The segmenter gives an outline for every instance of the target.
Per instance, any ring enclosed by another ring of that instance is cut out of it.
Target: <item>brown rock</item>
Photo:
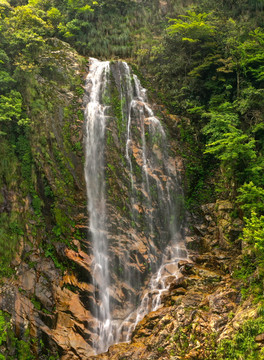
[[[264,333],[263,333],[261,334],[260,334],[255,337],[255,341],[259,343],[264,343]]]
[[[197,236],[188,236],[185,238],[186,244],[186,248],[189,250],[199,250],[201,246],[201,238]]]
[[[187,288],[187,282],[184,276],[181,274],[180,276],[176,278],[174,277],[170,279],[172,281],[170,282],[169,282],[165,285],[169,285],[169,292],[170,292],[175,289],[179,287],[183,288]]]
[[[217,292],[213,294],[208,297],[209,301],[210,308],[211,308],[213,312],[220,314],[226,313],[231,311],[236,307],[235,303],[237,299],[237,291],[232,289],[229,290]]]
[[[180,261],[179,260],[178,266],[181,273],[185,275],[189,275],[194,274],[194,264],[193,264],[186,260],[187,261],[184,260]]]
[[[54,304],[53,297],[49,282],[42,276],[41,276],[36,284],[35,289],[35,295],[36,297],[41,303],[45,309],[52,310]]]
[[[171,295],[177,295],[175,296],[183,295],[185,294],[187,290],[185,288],[181,287],[174,289],[171,293]]]
[[[26,271],[20,276],[20,280],[21,286],[24,290],[29,291],[32,295],[34,292],[34,291],[36,280],[36,274],[34,270],[32,269],[27,271]]]

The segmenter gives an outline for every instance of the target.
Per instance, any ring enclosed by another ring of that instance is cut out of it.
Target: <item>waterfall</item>
[[[174,159],[171,155],[165,131],[160,121],[155,115],[148,102],[146,91],[141,85],[139,79],[125,62],[112,62],[90,59],[90,69],[86,80],[85,113],[86,136],[85,141],[85,175],[87,190],[90,240],[93,260],[91,265],[94,289],[92,311],[95,320],[91,327],[93,334],[93,347],[96,353],[104,352],[114,343],[128,340],[136,324],[147,312],[155,309],[160,305],[161,297],[167,286],[166,276],[177,276],[177,261],[187,255],[182,241],[180,215],[182,193],[179,176]]]
[[[107,106],[102,103],[102,95],[105,89],[109,72],[109,62],[100,62],[96,59],[92,59],[89,74],[87,78],[86,86],[89,90],[90,97],[85,110],[86,126],[86,150],[85,173],[87,188],[88,208],[90,219],[90,228],[94,258],[93,263],[93,277],[94,285],[96,290],[94,295],[99,305],[95,310],[95,316],[97,320],[97,328],[98,338],[97,343],[93,344],[95,349],[100,352],[107,350],[107,345],[112,342],[111,319],[109,304],[109,276],[108,253],[108,245],[106,233],[106,210],[105,191],[104,168],[104,154],[106,115]]]

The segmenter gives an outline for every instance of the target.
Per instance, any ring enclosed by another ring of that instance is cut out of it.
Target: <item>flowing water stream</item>
[[[98,287],[97,296],[99,305],[95,310],[95,316],[98,320],[97,325],[98,343],[93,346],[101,351],[106,350],[107,345],[113,341],[111,337],[112,332],[111,325],[111,319],[109,303],[109,276],[108,253],[108,243],[106,233],[106,205],[105,192],[104,169],[105,128],[106,124],[106,114],[107,106],[102,104],[101,97],[107,83],[107,78],[109,74],[109,62],[100,62],[94,59],[91,63],[90,71],[87,78],[87,86],[89,90],[90,97],[85,110],[86,126],[86,148],[85,177],[87,186],[88,208],[90,219],[90,228],[94,258],[93,263],[93,278],[95,287]]]
[[[92,311],[95,319],[93,347],[96,353],[104,352],[114,343],[121,341],[128,341],[136,324],[147,312],[157,309],[160,304],[162,295],[168,286],[166,280],[167,276],[177,276],[177,263],[180,258],[186,258],[186,252],[182,243],[179,203],[182,194],[178,174],[172,157],[168,155],[169,150],[165,132],[160,121],[154,114],[147,100],[146,91],[125,62],[111,63],[90,58],[90,67],[86,82],[85,111],[86,136],[85,145],[85,175],[87,190],[90,236],[93,260],[91,265],[94,289],[94,303]],[[112,197],[114,188],[120,189]]]

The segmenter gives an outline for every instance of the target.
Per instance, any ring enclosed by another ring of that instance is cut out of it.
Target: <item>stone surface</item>
[[[264,343],[264,333],[257,335],[255,339],[256,342],[260,343]]]
[[[107,353],[89,357],[89,359],[114,359],[118,360],[127,359],[188,359],[203,360],[213,355],[210,352],[210,342],[215,337],[220,337],[221,334],[233,328],[233,320],[228,315],[229,312],[236,313],[247,307],[239,306],[239,291],[235,289],[237,284],[229,275],[203,267],[198,265],[192,264],[192,272],[187,275],[183,276],[171,283],[169,291],[163,300],[163,307],[154,312],[148,314],[136,327],[132,335],[131,343],[125,344],[120,344],[110,347]],[[179,286],[184,283],[184,288]],[[176,354],[182,354],[178,357]]]
[[[32,337],[44,341],[45,347],[64,360],[107,359],[115,360],[134,359],[181,359],[178,354],[183,354],[182,359],[208,359],[208,345],[214,336],[219,340],[232,335],[246,319],[256,317],[256,310],[250,302],[242,302],[237,282],[231,278],[232,267],[242,245],[235,242],[243,226],[242,220],[232,218],[233,204],[223,200],[201,206],[201,216],[188,219],[194,230],[184,228],[189,259],[181,260],[187,255],[183,244],[178,249],[179,263],[168,266],[164,269],[168,290],[162,294],[162,305],[157,311],[149,313],[137,325],[133,333],[131,342],[112,346],[107,353],[96,356],[92,355],[94,319],[91,309],[95,302],[91,268],[92,259],[90,245],[86,239],[89,230],[86,212],[86,199],[82,160],[72,150],[69,155],[70,161],[65,164],[57,164],[53,150],[55,144],[64,153],[68,151],[64,146],[63,129],[63,111],[72,105],[73,93],[63,89],[58,94],[58,103],[55,110],[41,125],[36,122],[31,141],[35,144],[33,155],[52,189],[58,187],[53,167],[66,167],[73,177],[79,206],[75,209],[75,229],[86,236],[72,240],[71,248],[48,237],[54,224],[50,217],[51,204],[45,203],[45,219],[47,223],[47,234],[40,229],[35,221],[30,219],[25,226],[25,240],[19,242],[18,251],[12,262],[16,272],[15,276],[0,286],[0,308],[10,314],[15,333],[21,339],[28,329]],[[108,199],[109,226],[108,235],[111,272],[113,283],[110,293],[114,306],[112,313],[115,319],[123,319],[135,306],[151,274],[150,264],[158,268],[167,242],[166,227],[163,223],[163,213],[156,213],[145,205],[151,199],[138,181],[136,192],[146,202],[129,207],[127,203],[129,188],[128,173],[120,173],[123,167],[121,155],[124,144],[118,137],[118,129],[109,116],[108,132],[112,134],[113,148],[108,144],[106,161],[116,169],[114,174],[108,177],[107,190],[113,192]],[[19,214],[33,206],[29,195],[19,201],[16,192],[3,187],[1,193],[0,212],[10,213],[12,205]],[[148,168],[149,183],[153,185],[159,179],[156,192],[162,191],[172,180],[164,173],[160,150],[155,143],[151,148],[157,161],[156,167]],[[66,67],[70,65],[73,76],[79,76],[80,72],[77,56],[65,45],[66,57],[61,50],[56,50],[56,66],[62,75]],[[176,154],[177,144],[172,143],[172,155],[166,161],[171,174],[179,181],[176,175],[184,172],[184,161]],[[147,231],[142,226],[141,217],[145,214],[156,219],[155,230],[159,235],[156,239],[146,235]],[[72,142],[83,142],[82,120],[74,123],[69,119],[74,131]],[[134,167],[143,166],[139,141],[133,143]],[[177,135],[179,119],[174,115],[166,115],[166,122]],[[129,286],[124,280],[124,262],[133,281]],[[41,249],[44,244],[48,249],[52,243],[56,252],[51,254]],[[63,271],[55,266],[51,256],[63,263]],[[71,203],[66,201],[61,212],[67,214]],[[129,212],[134,212],[137,219],[132,227]],[[47,145],[44,149],[39,145],[40,138],[47,139]],[[256,342],[263,343],[263,333],[256,336]],[[167,1],[160,1],[161,10],[166,9]],[[67,189],[61,188],[61,192],[67,197]],[[37,229],[35,234],[30,229],[31,224]],[[119,266],[115,267],[117,258],[121,258]],[[131,253],[126,257],[128,244]],[[156,250],[149,255],[149,247]],[[146,118],[146,126],[150,125],[150,120]],[[60,40],[55,46],[62,46]],[[59,169],[57,173],[63,176]],[[41,61],[46,61],[44,56]]]
[[[241,226],[240,220],[231,221],[230,214],[233,208],[230,202],[221,201],[215,204],[207,204],[202,207],[203,217],[204,225],[198,225],[194,227],[194,233],[187,229],[187,243],[195,245],[188,246],[189,254],[189,260],[180,261],[178,265],[181,275],[176,279],[170,276],[166,280],[169,285],[168,290],[162,298],[162,306],[158,311],[148,314],[136,327],[130,343],[114,345],[105,353],[89,359],[114,359],[118,360],[129,359],[174,359],[181,360],[185,359],[202,360],[209,358],[214,358],[214,342],[226,338],[230,338],[246,320],[256,317],[256,306],[252,304],[250,299],[242,302],[240,291],[240,282],[231,277],[230,273],[235,265],[236,258],[240,250],[235,243],[229,243],[235,239],[231,235],[235,227],[237,231],[235,236],[238,236]],[[255,341],[262,345],[263,339],[263,334],[259,334]],[[196,248],[196,244],[201,245]]]

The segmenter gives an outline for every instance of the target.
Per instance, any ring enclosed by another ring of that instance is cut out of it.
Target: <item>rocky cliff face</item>
[[[92,247],[93,263],[91,268],[94,288],[94,302],[90,306],[98,325],[93,340],[95,344],[102,343],[96,351],[101,351],[113,343],[127,339],[139,314],[137,309],[141,301],[141,297],[153,274],[157,271],[166,257],[174,260],[178,257],[186,257],[186,250],[181,242],[183,237],[182,226],[180,219],[182,207],[182,192],[180,182],[180,174],[177,170],[178,165],[168,143],[164,129],[147,102],[146,91],[141,85],[137,77],[125,62],[102,62],[91,58],[90,72],[87,79],[86,90],[86,163],[85,167],[90,221],[90,243]],[[152,309],[151,300],[144,310]]]
[[[18,242],[16,252],[11,265],[15,274],[9,279],[3,279],[0,291],[0,308],[11,315],[11,323],[17,338],[30,342],[35,357],[45,359],[57,354],[63,358],[84,358],[89,350],[87,327],[89,313],[82,301],[82,297],[89,289],[90,278],[87,269],[89,262],[87,251],[87,226],[86,195],[83,171],[83,152],[82,148],[83,130],[83,102],[82,104],[84,62],[68,45],[56,39],[49,39],[45,52],[39,55],[39,72],[30,78],[25,84],[24,99],[30,120],[30,143],[32,156],[30,186],[24,190],[23,182],[16,178],[16,183],[3,189],[5,196],[4,202],[1,207],[1,212],[14,213],[19,214],[23,231]],[[14,343],[8,341],[4,354],[15,357]],[[46,71],[51,66],[52,72]]]
[[[245,319],[257,316],[257,309],[248,301],[243,301],[239,290],[240,284],[231,277],[234,259],[238,256],[241,244],[235,242],[242,225],[240,221],[231,219],[232,203],[221,201],[201,207],[201,218],[191,218],[192,232],[180,221],[167,217],[169,213],[165,203],[171,195],[176,206],[172,210],[181,216],[181,197],[180,174],[184,168],[176,150],[177,143],[170,141],[170,149],[166,146],[159,122],[150,111],[141,88],[123,63],[110,64],[109,89],[103,96],[110,109],[107,114],[105,145],[106,204],[108,221],[106,232],[109,245],[111,317],[119,324],[137,307],[151,276],[166,257],[187,257],[184,245],[179,241],[176,255],[169,246],[172,228],[180,237],[184,235],[189,255],[187,260],[162,268],[167,274],[161,298],[161,307],[144,317],[134,329],[131,342],[112,346],[107,353],[93,356],[97,322],[95,309],[98,303],[98,285],[93,279],[93,251],[87,211],[86,187],[84,177],[84,151],[82,147],[84,130],[82,88],[84,69],[82,59],[65,44],[51,38],[50,47],[51,56],[45,52],[39,60],[45,69],[52,64],[57,69],[53,78],[43,70],[42,74],[35,77],[34,84],[28,84],[24,99],[31,117],[31,148],[34,161],[32,167],[32,183],[37,197],[21,191],[18,184],[3,187],[0,211],[9,214],[17,213],[23,221],[23,231],[12,264],[15,274],[9,279],[4,279],[0,288],[0,308],[11,315],[11,324],[18,339],[31,340],[31,348],[35,359],[49,359],[51,355],[63,359],[214,359],[216,343],[224,337],[230,337]],[[123,341],[136,318],[131,317],[123,324],[122,333],[118,339]],[[16,357],[12,343],[7,341],[3,353]],[[172,116],[163,118],[174,132],[177,120]],[[158,294],[153,292],[147,299],[147,310],[151,310],[150,299]],[[150,158],[148,166],[143,162]],[[36,198],[39,205],[36,212]],[[136,93],[136,101],[131,105]]]
[[[87,209],[82,142],[84,130],[81,81],[83,69],[82,60],[65,43],[50,39],[52,58],[45,52],[39,60],[45,68],[52,65],[56,70],[52,79],[49,74],[36,75],[33,83],[26,84],[25,100],[31,120],[31,133],[30,138],[32,151],[35,195],[39,205],[37,213],[30,193],[13,199],[10,192],[6,197],[14,208],[18,208],[23,218],[24,235],[21,239],[18,252],[12,264],[16,272],[11,281],[5,280],[0,293],[0,308],[9,314],[17,337],[28,341],[31,337],[33,355],[44,359],[57,354],[62,359],[84,359],[94,352],[96,321],[95,305],[97,300],[97,291],[92,266],[93,258]],[[172,147],[169,155],[163,128],[146,102],[145,91],[124,63],[112,63],[108,91],[104,96],[109,108],[105,141],[106,206],[108,219],[107,232],[109,247],[111,286],[110,292],[112,317],[119,325],[138,305],[141,295],[151,276],[162,262],[163,252],[170,240],[172,230],[180,232],[180,222],[172,216],[170,206],[180,215],[181,201],[175,202],[175,185],[180,183],[177,171],[183,170]],[[125,339],[138,314],[134,313],[133,317],[127,320],[118,336],[120,340]],[[186,256],[186,250],[179,244],[179,256]],[[9,210],[2,204],[3,211]],[[6,353],[12,352],[7,346]],[[40,108],[38,112],[36,103]]]
[[[193,231],[189,231],[186,238],[189,249],[189,260],[178,262],[178,274],[167,279],[169,286],[167,291],[163,294],[161,307],[156,311],[150,313],[136,326],[130,343],[117,344],[111,347],[108,352],[88,359],[109,359],[113,360],[130,359],[217,359],[217,347],[221,340],[232,338],[233,334],[237,332],[245,321],[257,318],[259,314],[257,306],[253,304],[251,299],[243,300],[240,293],[241,283],[230,275],[235,267],[235,260],[239,252],[229,239],[236,233],[241,230],[241,224],[236,222],[231,225],[230,216],[232,209],[232,204],[226,201],[218,201],[217,203],[205,205],[202,210],[203,222],[201,223],[193,219]],[[255,340],[261,348],[260,334]]]

